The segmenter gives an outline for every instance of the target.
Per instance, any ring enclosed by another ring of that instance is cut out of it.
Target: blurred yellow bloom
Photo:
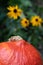
[[[41,25],[42,21],[42,19],[38,16],[34,16],[32,17],[30,22],[31,22],[33,26],[37,26]]]
[[[28,20],[25,18],[24,17],[21,21],[21,26],[25,28],[29,26],[29,20]]]
[[[16,19],[21,15],[22,11],[23,10],[19,9],[17,5],[15,6],[9,6],[7,9],[10,11],[6,14],[11,18]]]

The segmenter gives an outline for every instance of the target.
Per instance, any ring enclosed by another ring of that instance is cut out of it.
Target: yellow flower
[[[21,26],[25,28],[29,26],[29,20],[28,20],[25,18],[24,17],[21,21]]]
[[[30,22],[31,22],[33,26],[37,26],[41,25],[42,21],[42,19],[38,16],[34,16],[32,17]]]
[[[6,14],[11,18],[16,19],[21,15],[22,11],[23,10],[19,9],[17,5],[15,6],[9,6],[7,9],[10,11]]]

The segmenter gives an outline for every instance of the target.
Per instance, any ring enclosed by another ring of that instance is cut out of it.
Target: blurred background
[[[4,0],[0,0],[0,42],[2,42],[6,41],[12,36],[19,35],[20,36],[31,44],[39,50],[43,58],[43,0],[6,0],[2,1]],[[27,28],[23,28],[20,24],[21,19],[22,18],[25,17],[30,20],[30,19],[32,16],[36,16],[36,15],[40,16],[42,18],[42,22],[41,26],[37,27],[35,27],[31,25]],[[21,17],[20,19],[19,16],[17,20],[15,20],[13,19],[8,17],[6,14],[10,11],[7,10],[7,7],[12,6],[16,6],[14,5],[18,5],[21,10],[22,8],[23,12]]]

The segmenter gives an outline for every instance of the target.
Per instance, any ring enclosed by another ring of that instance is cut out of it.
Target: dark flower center
[[[17,13],[17,11],[18,10],[14,9],[14,12]]]
[[[39,19],[36,19],[36,23],[38,20]]]
[[[24,22],[27,24],[27,21]]]

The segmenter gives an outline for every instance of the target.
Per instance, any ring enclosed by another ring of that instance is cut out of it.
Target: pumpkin
[[[9,41],[5,42],[1,42],[0,45],[0,65],[43,65],[42,62],[42,61],[39,51],[35,50],[37,49],[35,48],[30,44],[18,36],[16,36],[14,37],[9,39]]]

